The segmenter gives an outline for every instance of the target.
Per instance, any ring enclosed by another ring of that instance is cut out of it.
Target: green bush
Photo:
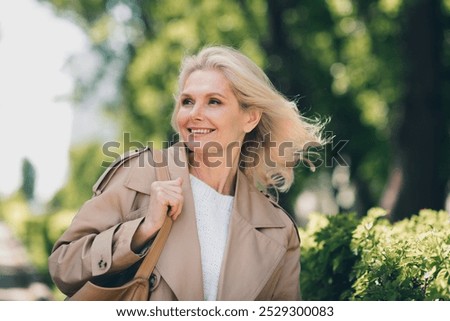
[[[302,261],[301,283],[303,299],[308,300],[450,300],[450,223],[449,214],[443,211],[424,210],[408,219],[392,224],[388,220],[383,209],[371,209],[366,217],[359,218],[354,214],[339,214],[335,216],[313,215],[307,227],[300,230],[302,241]]]

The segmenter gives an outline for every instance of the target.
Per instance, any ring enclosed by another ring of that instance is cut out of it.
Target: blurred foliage
[[[73,147],[70,152],[70,164],[68,181],[66,185],[55,194],[49,204],[50,210],[52,211],[64,208],[67,209],[76,209],[83,203],[91,197],[93,193],[92,188],[93,185],[105,169],[102,165],[105,162],[104,157],[105,157],[99,144],[94,142],[87,144]]]
[[[302,241],[302,263],[301,282],[303,299],[310,300],[450,300],[450,215],[443,211],[422,210],[419,214],[393,224],[388,221],[385,210],[374,208],[363,218],[358,218],[353,214],[340,214],[329,217],[318,214],[314,215],[306,228],[300,230]]]
[[[68,227],[76,212],[73,210],[62,210],[46,215],[36,215],[33,210],[30,204],[21,193],[17,193],[5,200],[0,200],[0,220],[5,222],[11,229],[13,233],[23,244],[27,250],[29,260],[31,264],[36,270],[39,280],[45,283],[53,290],[55,298],[63,299],[63,297],[60,291],[56,289],[52,281],[48,272],[48,257],[54,244],[64,231]]]

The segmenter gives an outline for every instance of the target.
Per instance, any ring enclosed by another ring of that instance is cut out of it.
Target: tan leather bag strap
[[[165,220],[142,263],[136,273],[135,277],[148,279],[153,271],[159,258],[169,234],[170,230],[172,226],[172,219],[168,216],[166,216]],[[152,150],[152,153],[154,162],[154,166],[156,170],[156,179],[162,181],[166,180],[170,180],[170,176],[167,164],[168,160],[164,158],[164,151],[160,150]]]

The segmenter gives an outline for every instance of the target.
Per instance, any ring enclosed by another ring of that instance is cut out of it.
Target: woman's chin
[[[215,141],[206,140],[198,139],[199,140],[194,140],[184,141],[185,144],[191,152],[197,153],[199,154],[208,155],[211,157],[218,157],[225,156],[223,151],[225,151],[225,150],[221,144]]]

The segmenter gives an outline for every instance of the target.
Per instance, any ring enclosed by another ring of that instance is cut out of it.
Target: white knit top
[[[222,262],[227,240],[229,224],[234,197],[220,194],[216,190],[197,178],[191,175],[190,180],[193,193],[197,226],[201,253],[201,261],[203,278],[204,300],[216,300],[217,296],[218,286]]]

